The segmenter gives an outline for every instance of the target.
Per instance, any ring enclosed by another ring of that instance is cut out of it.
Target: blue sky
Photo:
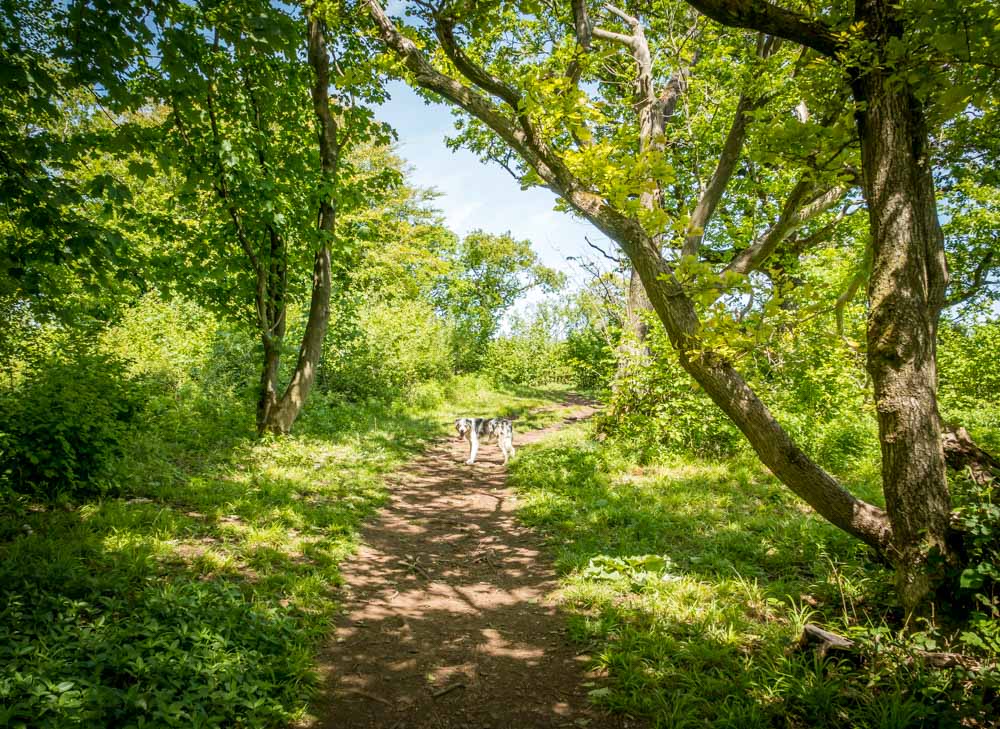
[[[539,187],[522,191],[515,179],[499,166],[481,163],[474,154],[463,149],[454,152],[446,147],[443,139],[455,130],[450,108],[443,104],[427,104],[402,82],[393,82],[389,87],[391,99],[380,108],[378,116],[393,126],[399,135],[398,151],[412,166],[411,181],[418,186],[434,188],[442,194],[435,203],[443,212],[449,228],[461,236],[477,228],[496,234],[509,232],[517,238],[530,239],[544,264],[566,273],[573,282],[580,279],[579,271],[565,256],[594,253],[586,244],[584,236],[610,250],[614,247],[589,223],[554,209],[555,195]]]

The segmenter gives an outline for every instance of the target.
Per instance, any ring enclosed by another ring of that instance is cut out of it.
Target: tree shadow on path
[[[639,726],[632,719],[603,714],[588,702],[587,658],[567,640],[564,618],[544,598],[558,586],[551,561],[541,553],[541,538],[515,521],[515,495],[505,488],[506,475],[496,446],[484,446],[476,465],[465,465],[465,442],[440,442],[396,477],[390,503],[364,531],[362,550],[343,567],[346,611],[321,661],[322,691],[314,705],[312,726],[342,729],[424,727],[489,727],[493,729],[548,727],[620,728]],[[562,421],[589,416],[592,408],[578,406],[560,413]],[[562,424],[518,436],[516,446],[526,445]]]

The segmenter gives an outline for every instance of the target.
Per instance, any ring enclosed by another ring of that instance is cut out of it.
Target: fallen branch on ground
[[[436,691],[432,693],[432,698],[438,698],[447,694],[457,689],[466,687],[464,682],[456,682]]]
[[[790,648],[790,652],[812,648],[823,658],[832,651],[845,656],[849,655],[861,658],[858,654],[858,644],[854,641],[810,623],[804,626],[802,634],[796,643]],[[918,660],[936,668],[961,668],[971,671],[979,671],[984,668],[983,664],[975,658],[952,652],[936,652],[917,649],[906,659],[908,664]]]

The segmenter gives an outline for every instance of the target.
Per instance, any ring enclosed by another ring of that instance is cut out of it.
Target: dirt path
[[[544,599],[557,585],[551,562],[540,552],[541,538],[515,521],[513,492],[505,488],[505,472],[497,446],[484,445],[475,465],[465,465],[466,444],[453,441],[437,444],[395,478],[390,503],[365,529],[361,551],[343,565],[345,612],[321,664],[323,690],[313,709],[316,729],[531,729],[545,727],[586,727],[590,729],[623,729],[639,725],[627,718],[606,716],[587,704],[585,658],[566,640],[564,619]],[[592,414],[591,407],[577,405],[566,409],[563,422],[545,429],[515,435],[515,447],[525,446],[564,425]]]

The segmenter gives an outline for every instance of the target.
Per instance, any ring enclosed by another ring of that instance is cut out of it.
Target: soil
[[[463,441],[439,442],[392,480],[390,502],[364,530],[362,549],[343,565],[345,611],[321,661],[321,690],[307,725],[315,729],[524,729],[566,727],[596,729],[626,729],[641,725],[629,717],[607,715],[588,703],[587,691],[595,688],[595,676],[586,673],[589,658],[567,640],[565,621],[548,597],[557,588],[557,578],[540,536],[516,522],[516,495],[505,486],[506,474],[498,447],[484,444],[474,465],[465,465],[469,450]],[[527,446],[566,424],[589,416],[594,409],[576,403],[565,410],[563,422],[542,430],[515,434],[515,447]]]

